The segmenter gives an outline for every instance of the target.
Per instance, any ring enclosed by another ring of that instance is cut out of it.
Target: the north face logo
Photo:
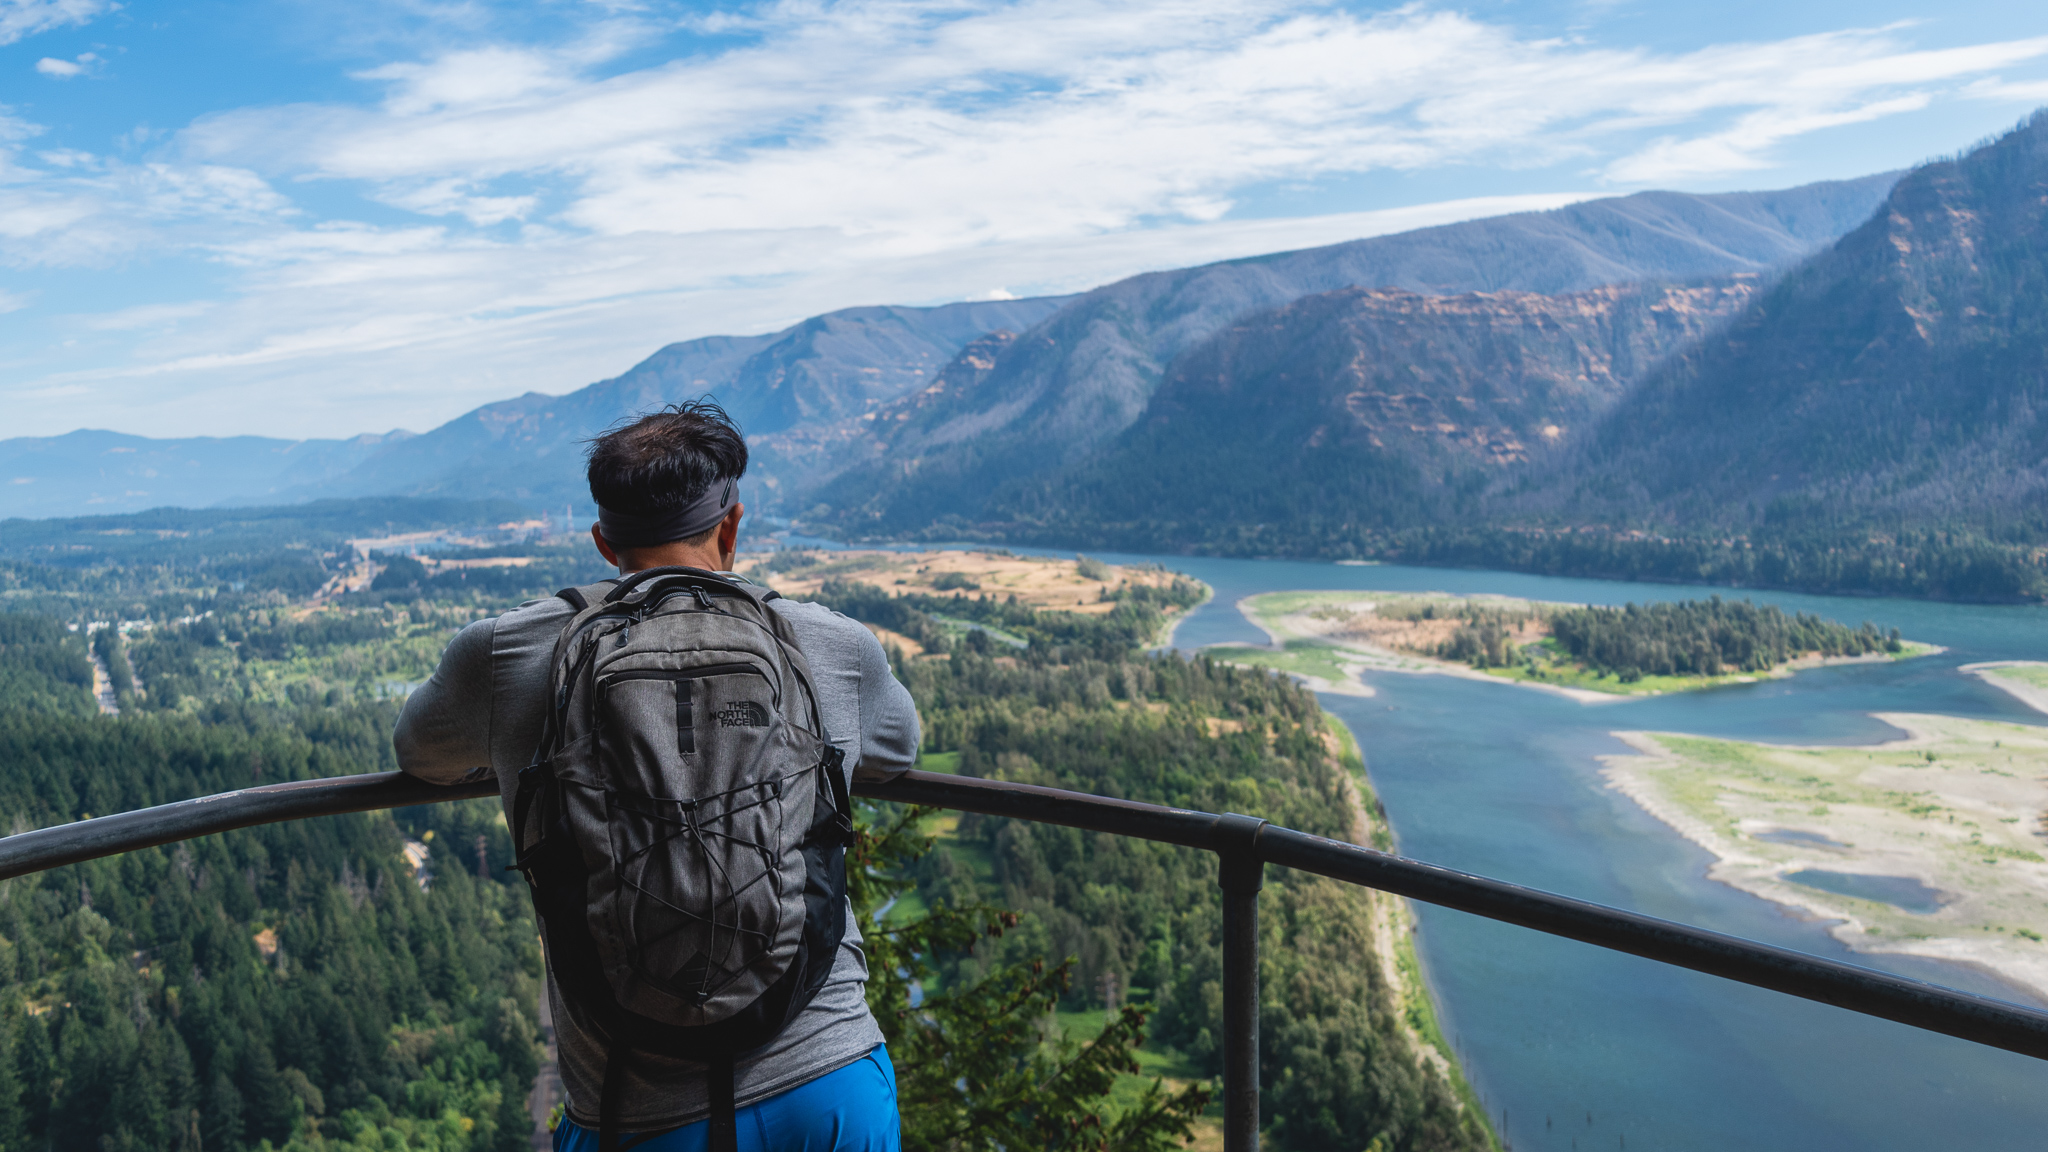
[[[717,712],[716,715],[721,727],[767,727],[770,721],[768,711],[759,703],[747,700],[741,700],[733,703]]]

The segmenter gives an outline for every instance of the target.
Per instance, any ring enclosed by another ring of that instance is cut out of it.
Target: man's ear
[[[620,561],[616,552],[601,533],[599,524],[593,523],[590,528],[590,532],[597,549],[606,562],[615,568],[621,567]]]
[[[735,503],[722,520],[718,528],[717,548],[722,560],[736,555],[739,529],[744,513],[744,503]],[[726,563],[729,568],[729,558]]]

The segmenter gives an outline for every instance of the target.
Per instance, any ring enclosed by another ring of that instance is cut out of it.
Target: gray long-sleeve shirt
[[[408,699],[394,737],[401,768],[410,774],[439,785],[496,774],[509,811],[517,771],[532,761],[549,692],[549,663],[557,637],[574,613],[565,601],[550,597],[465,627],[450,644],[433,676]],[[919,719],[907,690],[894,678],[878,641],[865,627],[820,605],[776,599],[769,605],[789,623],[811,670],[827,735],[845,754],[849,772],[893,774],[913,765],[920,740]],[[883,1039],[865,1003],[866,964],[860,935],[849,915],[846,936],[827,982],[809,1006],[770,1043],[736,1067],[736,1102],[742,1106],[779,1094],[857,1060]],[[696,1121],[708,1114],[708,1097],[702,1065],[648,1058],[629,1071],[620,1123],[629,1131],[657,1131]],[[582,1125],[595,1126],[605,1066],[604,1046],[575,1027],[549,974],[548,989],[570,1114]]]

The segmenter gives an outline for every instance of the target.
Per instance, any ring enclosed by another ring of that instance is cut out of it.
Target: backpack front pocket
[[[786,777],[768,774],[782,759],[768,754],[780,732],[772,686],[754,665],[717,665],[683,670],[633,670],[600,678],[600,736],[612,871],[609,909],[593,909],[593,920],[609,919],[632,977],[614,989],[639,1012],[689,1023],[708,1023],[753,1001],[776,974],[763,969],[776,958],[787,915],[780,871]]]

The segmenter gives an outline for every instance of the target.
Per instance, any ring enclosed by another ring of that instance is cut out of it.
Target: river
[[[2048,608],[1968,605],[1544,577],[1485,571],[1100,553],[1109,563],[1156,563],[1205,581],[1216,596],[1178,623],[1172,644],[1185,652],[1222,641],[1266,642],[1235,606],[1241,598],[1269,591],[1331,589],[1487,593],[1590,605],[1738,596],[1856,624],[1868,620],[1949,650],[1913,660],[1816,668],[1790,678],[1588,706],[1542,691],[1455,677],[1366,672],[1374,697],[1323,694],[1321,703],[1355,732],[1402,852],[1414,858],[2035,1006],[2039,1000],[1978,970],[1903,956],[1853,953],[1827,934],[1825,924],[1705,878],[1710,856],[1603,784],[1597,757],[1631,751],[1610,732],[1647,729],[1796,744],[1869,744],[1901,735],[1870,712],[1928,712],[2043,725],[2048,719],[1957,667],[1991,659],[2048,659]],[[1417,904],[1419,950],[1444,1028],[1497,1128],[1513,1150],[1615,1149],[1642,1152],[1919,1152],[2048,1146],[2048,1063],[1447,910]]]
[[[1856,623],[1868,619],[1949,651],[1906,662],[1823,667],[1786,679],[1590,707],[1544,692],[1445,676],[1367,673],[1373,697],[1324,695],[1322,703],[1356,733],[1404,855],[2040,1007],[2032,998],[1974,969],[1897,956],[1851,953],[1814,921],[1706,878],[1709,856],[1602,784],[1597,756],[1630,751],[1609,733],[1641,728],[1775,742],[1863,744],[1900,735],[1869,713],[1919,711],[2040,724],[2045,718],[1956,667],[1985,659],[2048,659],[2048,609],[1842,598],[1405,567],[1104,555],[1111,562],[1155,561],[1208,582],[1217,596],[1178,625],[1173,643],[1185,651],[1221,641],[1265,641],[1235,608],[1243,596],[1290,589],[1435,590],[1602,604],[1734,595]],[[2048,1142],[2048,1064],[1459,913],[1418,905],[1420,949],[1445,1028],[1500,1131],[1514,1149],[1755,1150],[2039,1148]]]

